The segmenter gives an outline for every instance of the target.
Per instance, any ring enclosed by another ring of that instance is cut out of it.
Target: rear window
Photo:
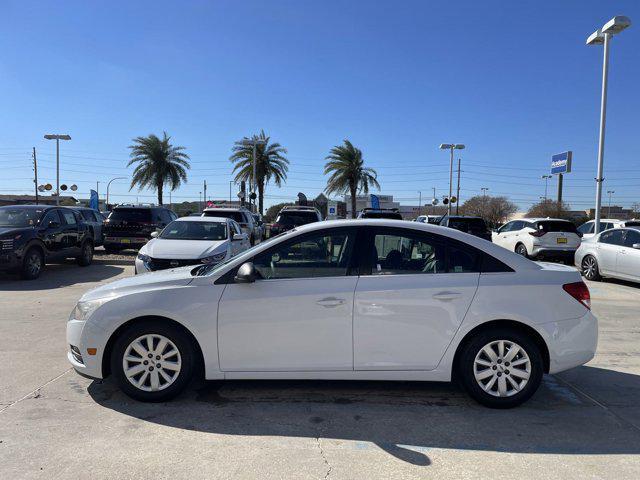
[[[287,225],[299,226],[319,221],[318,220],[318,216],[315,212],[311,211],[285,211],[280,213],[276,219],[276,223]]]
[[[247,223],[244,216],[242,212],[238,211],[232,211],[216,210],[214,211],[205,211],[204,214],[206,216],[211,216],[225,218],[229,218],[239,223]]]
[[[116,223],[125,221],[128,222],[151,222],[151,209],[135,208],[128,208],[126,209],[116,209],[112,211],[108,218],[110,223]]]
[[[573,223],[566,221],[541,221],[536,223],[536,229],[545,232],[545,233],[554,232],[577,233],[577,228]]]
[[[397,212],[373,212],[369,211],[364,213],[363,211],[362,218],[379,219],[393,219],[402,220],[402,215]]]
[[[448,227],[456,229],[465,232],[483,232],[487,231],[486,225],[483,219],[477,218],[450,218],[448,222]]]
[[[633,227],[640,226],[640,221],[627,221],[626,223],[625,221],[625,226],[628,227]]]

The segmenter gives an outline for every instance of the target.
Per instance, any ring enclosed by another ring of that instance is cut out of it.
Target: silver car
[[[617,228],[605,231],[592,238],[582,242],[575,255],[575,264],[581,271],[585,278],[589,280],[598,280],[604,277],[608,277],[640,282],[640,227],[626,227],[624,228]]]

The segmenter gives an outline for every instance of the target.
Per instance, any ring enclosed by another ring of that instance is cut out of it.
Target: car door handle
[[[320,305],[321,306],[329,308],[336,307],[342,305],[346,303],[346,299],[332,297],[328,297],[317,301],[316,304]]]
[[[455,299],[460,297],[462,294],[459,292],[458,292],[445,291],[434,294],[432,298],[437,299],[435,300],[447,301]]]

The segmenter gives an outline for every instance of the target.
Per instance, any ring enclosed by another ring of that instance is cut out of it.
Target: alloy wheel
[[[596,258],[589,256],[583,259],[582,265],[583,275],[590,280],[594,279],[597,275],[598,270]]]
[[[165,336],[157,334],[146,334],[137,338],[127,346],[122,360],[124,375],[131,384],[142,391],[151,392],[163,390],[167,388],[175,382],[179,376],[182,365],[181,355],[175,344]]]
[[[42,267],[42,261],[41,257],[37,252],[33,252],[29,257],[27,261],[27,267],[30,275],[36,277],[40,271]]]
[[[531,372],[531,361],[526,351],[518,344],[509,340],[495,340],[485,345],[477,354],[474,361],[473,370],[475,379],[482,390],[495,397],[510,397],[522,391],[528,382]]]

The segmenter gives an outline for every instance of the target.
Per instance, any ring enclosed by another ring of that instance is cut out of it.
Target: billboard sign
[[[558,154],[552,156],[551,170],[551,174],[563,174],[571,172],[572,158],[572,151],[569,151]]]

